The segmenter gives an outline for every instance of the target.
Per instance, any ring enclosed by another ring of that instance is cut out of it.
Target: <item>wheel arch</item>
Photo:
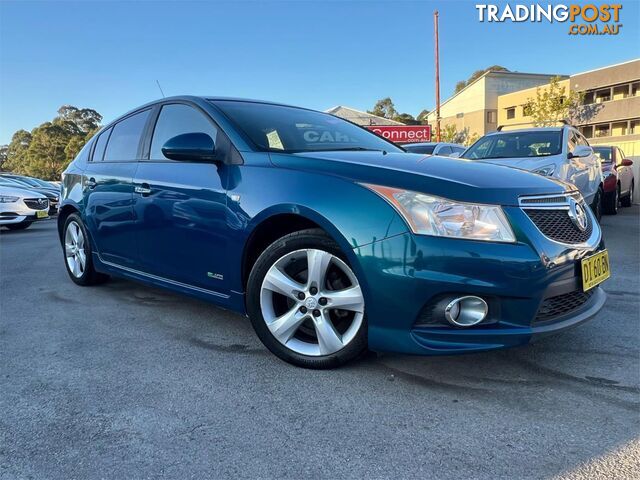
[[[77,205],[71,203],[67,203],[61,207],[58,213],[57,222],[58,233],[60,241],[62,242],[62,238],[64,225],[66,220],[71,213],[76,213],[80,214],[80,210]]]
[[[245,291],[251,269],[260,255],[268,246],[279,238],[293,232],[313,228],[317,228],[322,230],[338,244],[350,263],[352,268],[358,269],[351,245],[338,229],[325,217],[309,208],[297,205],[284,205],[267,210],[254,217],[248,238],[244,245],[241,262],[241,278],[242,286]]]

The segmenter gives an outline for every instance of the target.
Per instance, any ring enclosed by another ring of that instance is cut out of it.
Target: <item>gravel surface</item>
[[[97,478],[403,478],[473,479],[518,478],[640,478],[640,322],[639,207],[602,219],[614,276],[604,284],[610,300],[598,317],[583,326],[532,345],[500,352],[452,357],[413,357],[375,354],[335,371],[308,371],[289,366],[268,353],[257,340],[247,319],[205,303],[117,278],[100,287],[80,288],[67,279],[53,221],[42,222],[23,232],[0,232],[0,477],[46,479]]]

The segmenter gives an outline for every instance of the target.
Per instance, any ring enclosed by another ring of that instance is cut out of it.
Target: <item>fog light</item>
[[[464,296],[452,300],[445,308],[445,317],[449,323],[458,327],[469,327],[480,323],[486,316],[488,312],[488,305],[482,298],[474,296]]]

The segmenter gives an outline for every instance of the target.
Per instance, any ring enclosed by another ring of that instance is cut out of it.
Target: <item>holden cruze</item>
[[[428,355],[483,351],[524,344],[538,337],[573,326],[593,317],[603,306],[606,296],[598,284],[609,276],[609,262],[597,221],[573,186],[517,169],[467,160],[411,154],[360,127],[337,117],[311,110],[258,101],[216,98],[174,97],[147,104],[110,123],[94,136],[63,174],[62,199],[58,223],[69,278],[79,285],[97,284],[114,274],[201,298],[249,316],[259,338],[277,357],[307,368],[335,367],[369,349]]]

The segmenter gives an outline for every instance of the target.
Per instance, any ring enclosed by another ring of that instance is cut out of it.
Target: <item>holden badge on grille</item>
[[[573,198],[569,198],[569,216],[574,224],[580,231],[584,232],[587,228],[587,214],[583,206],[575,200]]]

